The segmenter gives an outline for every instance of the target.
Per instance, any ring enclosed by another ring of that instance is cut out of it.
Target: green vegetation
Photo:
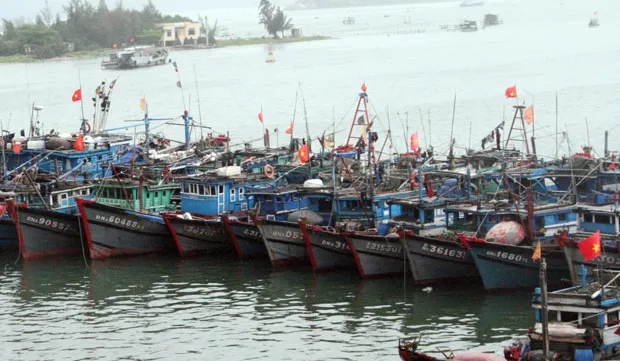
[[[120,0],[114,9],[109,9],[105,0],[100,0],[98,7],[93,6],[89,0],[69,0],[68,4],[62,7],[67,20],[62,20],[59,14],[54,18],[47,2],[36,18],[36,24],[17,25],[6,19],[2,19],[3,34],[0,38],[0,56],[12,56],[22,54],[29,54],[38,59],[43,59],[61,56],[74,50],[77,51],[110,48],[115,44],[119,47],[127,46],[133,43],[146,45],[158,43],[161,37],[161,32],[156,24],[170,22],[188,22],[193,20],[179,15],[162,15],[156,8],[151,0],[140,11],[132,9],[125,9]],[[198,39],[198,42],[206,43],[206,39]]]
[[[325,40],[330,39],[329,37],[319,36],[313,36],[309,37],[304,37],[275,39],[271,38],[242,38],[226,40],[219,40],[218,47],[239,46],[251,45],[266,44],[271,44],[290,43],[312,41]]]
[[[267,0],[261,0],[259,4],[259,24],[262,24],[270,35],[272,35],[276,40],[278,37],[278,32],[282,33],[282,37],[284,38],[284,31],[289,30],[293,28],[292,19],[288,18],[283,12],[280,7],[276,7]]]

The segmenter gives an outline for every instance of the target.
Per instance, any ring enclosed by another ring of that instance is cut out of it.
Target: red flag
[[[114,50],[115,49],[117,48],[117,44],[115,42],[113,45]]]
[[[264,123],[263,113],[262,110],[258,113],[258,118],[261,123]]]
[[[413,133],[410,138],[410,142],[411,150],[413,151],[417,151],[419,148],[419,140],[418,133],[417,131]]]
[[[308,162],[310,157],[309,154],[309,148],[308,144],[305,144],[299,149],[298,154],[299,158],[302,163],[306,163]]]
[[[435,193],[434,192],[433,186],[430,180],[429,182],[428,180],[427,185],[427,193],[430,198],[432,198],[433,197]]]
[[[75,90],[72,97],[72,101],[75,102],[82,100],[82,95],[81,88],[76,90]]]
[[[506,89],[505,94],[507,98],[516,98],[517,96],[517,90],[516,85],[511,87],[510,87]]]
[[[601,254],[600,230],[598,230],[589,237],[582,241],[577,244],[584,258],[584,261],[589,261],[597,257]]]
[[[133,36],[132,39],[131,37],[129,41],[131,42],[129,43],[134,43],[135,39]]]
[[[527,123],[528,124],[532,124],[534,121],[534,110],[533,105],[530,105],[525,111],[524,115],[524,119]]]
[[[85,148],[82,134],[80,134],[76,140],[74,144],[74,147],[76,151],[83,151]]]
[[[291,135],[293,134],[294,125],[292,121],[290,124],[290,126],[286,131],[285,133]]]

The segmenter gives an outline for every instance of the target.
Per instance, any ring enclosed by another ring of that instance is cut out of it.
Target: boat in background
[[[150,46],[135,46],[109,53],[106,60],[102,61],[101,65],[102,69],[129,69],[154,66],[159,65],[163,65],[167,63],[169,54],[167,49]]]

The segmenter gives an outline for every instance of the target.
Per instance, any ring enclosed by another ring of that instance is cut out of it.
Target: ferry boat
[[[167,49],[150,46],[135,46],[107,54],[107,59],[101,62],[102,69],[129,69],[167,64],[169,54]]]

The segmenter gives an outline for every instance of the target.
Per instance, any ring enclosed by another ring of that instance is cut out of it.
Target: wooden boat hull
[[[295,264],[310,264],[309,256],[305,242],[298,223],[279,221],[260,220],[255,222],[263,239],[267,253],[273,266],[278,267]]]
[[[222,220],[234,245],[240,259],[253,258],[260,258],[267,257],[267,251],[259,229],[253,223],[232,220],[223,215]]]
[[[111,257],[157,253],[172,253],[176,249],[170,230],[161,217],[142,215],[114,207],[98,204],[92,201],[77,199],[78,205],[84,225],[90,255],[92,259],[102,259]]]
[[[498,243],[484,242],[466,242],[465,245],[469,250],[475,262],[482,281],[485,288],[490,291],[510,290],[523,288],[532,289],[539,286],[539,262],[532,260],[533,247],[516,246]],[[555,250],[546,250],[543,254],[547,263],[547,270],[548,288],[553,289],[567,285],[562,281],[569,276],[568,266],[563,253],[559,248]]]
[[[417,284],[430,284],[450,282],[459,282],[468,279],[480,279],[475,263],[469,251],[458,242],[440,239],[435,237],[428,237],[412,234],[408,234],[400,240],[404,243],[408,263],[414,279]]]
[[[12,218],[7,214],[0,216],[0,249],[10,249],[19,247],[19,242],[16,225]]]
[[[321,227],[309,225],[304,223],[300,223],[301,230],[306,244],[312,267],[316,271],[326,271],[334,269],[356,269],[356,263],[350,248],[344,236],[337,232],[328,231]]]
[[[566,241],[564,246],[562,248],[569,270],[572,282],[578,284],[581,282],[583,269],[586,269],[588,280],[592,281],[595,269],[607,269],[616,271],[620,271],[620,255],[618,246],[615,247],[607,245],[603,245],[603,251],[599,257],[589,261],[585,261],[576,243],[571,241]]]
[[[405,270],[404,259],[404,248],[398,236],[391,236],[365,235],[353,233],[345,233],[345,238],[351,249],[359,271],[360,275],[365,278],[383,277],[393,275],[403,275]]]
[[[211,220],[199,219],[182,219],[172,215],[164,215],[163,218],[169,229],[175,242],[178,251],[181,256],[192,256],[210,253],[226,253],[234,251],[234,247],[229,238],[223,223],[218,219]]]
[[[83,243],[81,234],[85,233],[81,226],[79,216],[41,209],[31,209],[10,203],[11,214],[16,226],[19,241],[21,256],[26,260],[31,259],[42,258],[65,255],[76,255],[86,253],[85,245]]]

